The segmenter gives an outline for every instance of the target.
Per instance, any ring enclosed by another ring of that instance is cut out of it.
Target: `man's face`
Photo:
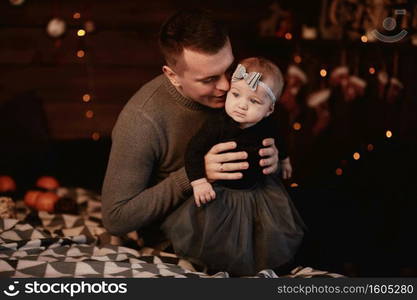
[[[256,91],[252,91],[244,80],[238,80],[240,81],[232,82],[230,90],[227,95],[225,109],[228,115],[235,121],[241,124],[242,129],[254,125],[273,112],[273,106],[271,100],[261,85],[257,87]]]
[[[188,49],[184,49],[183,54],[178,60],[175,68],[176,78],[178,84],[177,89],[185,96],[203,105],[213,108],[219,108],[224,107],[227,92],[230,87],[229,79],[227,75],[227,72],[233,62],[234,58],[232,53],[232,49],[229,40],[226,44],[217,54],[207,54],[198,52]]]

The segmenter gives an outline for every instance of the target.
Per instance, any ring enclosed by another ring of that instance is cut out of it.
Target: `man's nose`
[[[227,74],[223,74],[218,82],[217,81],[216,89],[226,92],[229,90],[230,86],[229,80],[228,79],[226,75]]]

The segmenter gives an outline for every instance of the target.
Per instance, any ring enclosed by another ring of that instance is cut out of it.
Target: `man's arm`
[[[121,114],[112,133],[112,147],[102,190],[102,205],[103,223],[106,229],[112,234],[121,235],[140,228],[164,216],[191,192],[191,186],[183,167],[172,173],[165,179],[152,187],[148,187],[154,170],[157,165],[160,154],[159,133],[154,123],[143,113],[126,109]]]

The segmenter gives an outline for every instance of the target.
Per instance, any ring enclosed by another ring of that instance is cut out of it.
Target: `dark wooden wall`
[[[272,38],[258,38],[257,31],[259,21],[270,14],[269,6],[273,0],[241,1],[204,0],[200,1],[184,0],[175,1],[165,0],[148,1],[130,0],[35,0],[26,0],[22,6],[11,6],[8,0],[0,1],[0,106],[12,99],[22,99],[22,94],[32,90],[41,101],[50,137],[55,140],[90,139],[93,132],[99,132],[102,137],[109,137],[115,121],[122,107],[141,85],[159,74],[163,63],[157,47],[157,35],[161,23],[177,9],[192,6],[214,9],[230,26],[235,58],[240,58],[253,55],[265,56],[279,63],[283,71],[296,53],[303,55],[302,68],[306,71],[310,81],[309,87],[314,90],[324,83],[318,72],[323,66],[329,70],[340,64],[341,50],[345,48],[353,70],[358,70],[358,75],[367,79],[369,66],[373,66],[380,70],[383,65],[392,70],[393,53],[399,54],[399,76],[408,90],[407,100],[415,97],[415,79],[417,60],[414,54],[416,48],[406,44],[387,44],[379,43],[364,45],[357,41],[353,44],[344,44],[339,41],[303,41],[299,39],[300,25],[305,24],[318,27],[322,0],[305,1],[279,0],[280,5],[293,12],[295,38],[290,41]],[[46,32],[46,24],[54,17],[63,18],[67,24],[66,34],[58,39],[50,38]],[[79,38],[76,33],[88,19],[96,23],[96,32]],[[93,97],[89,103],[84,103],[81,98],[87,92]],[[86,51],[85,57],[79,59],[75,54],[80,48]],[[88,109],[94,111],[94,118],[88,119],[85,115]],[[81,12],[81,19],[72,19],[74,12]]]
[[[7,1],[1,1],[0,8],[2,12],[0,36],[2,43],[0,57],[1,100],[7,100],[10,96],[28,90],[34,90],[42,100],[47,119],[51,137],[55,139],[66,139],[89,138],[95,130],[105,136],[109,134],[117,116],[123,105],[138,87],[158,73],[161,62],[154,37],[157,33],[158,25],[171,11],[169,1],[149,2],[140,5],[140,1],[30,1],[19,7],[11,7]],[[45,30],[48,22],[54,15],[67,21],[67,33],[58,41],[48,36]],[[82,27],[83,22],[90,19],[96,23],[96,32],[81,38],[76,35],[77,30]],[[84,103],[81,96],[88,92],[92,97],[90,103]],[[78,49],[84,49],[86,53],[85,57],[80,59],[75,55]],[[86,110],[93,110],[95,115],[92,119],[85,118]],[[83,15],[80,20],[73,19],[72,15],[78,11]]]
[[[260,15],[253,11],[253,2],[204,1],[197,3],[193,1],[170,1],[166,0],[150,1],[125,0],[121,1],[97,0],[77,0],[71,1],[47,0],[27,1],[21,6],[11,6],[8,1],[0,1],[0,104],[26,91],[34,91],[42,101],[51,138],[56,139],[71,139],[90,138],[92,133],[98,131],[102,137],[109,135],[119,112],[126,102],[141,85],[160,73],[162,62],[157,46],[157,36],[160,24],[178,8],[196,5],[211,8],[218,8],[219,13],[233,26],[238,35],[245,36],[246,28],[256,27],[256,18]],[[46,25],[53,16],[64,19],[68,26],[65,35],[58,39],[50,38],[46,32]],[[96,32],[79,38],[76,33],[88,19],[96,23]],[[89,103],[84,103],[81,98],[87,92],[93,97]],[[84,58],[78,58],[75,53],[80,49],[85,50],[86,54]],[[94,117],[90,119],[85,117],[86,110],[94,110]],[[81,19],[72,19],[74,12],[81,12]],[[265,12],[269,1],[260,1]]]

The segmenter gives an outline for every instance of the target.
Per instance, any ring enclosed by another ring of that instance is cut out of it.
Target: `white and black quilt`
[[[44,212],[32,212],[25,206],[21,200],[16,201],[17,215],[16,219],[0,219],[0,278],[18,277],[55,278],[63,277],[74,278],[136,278],[155,278],[162,277],[185,278],[229,278],[228,272],[221,272],[211,275],[196,271],[191,263],[171,253],[167,253],[148,248],[135,249],[125,246],[136,242],[132,237],[123,239],[112,237],[103,227],[101,221],[101,204],[99,196],[81,188],[71,189],[61,188],[58,192],[64,195],[73,197],[80,208],[80,213],[76,215],[66,214],[51,214]],[[340,277],[341,275],[330,273],[309,268],[298,267],[285,277]],[[271,270],[265,270],[259,273],[254,277],[267,278],[273,278],[278,276]]]

